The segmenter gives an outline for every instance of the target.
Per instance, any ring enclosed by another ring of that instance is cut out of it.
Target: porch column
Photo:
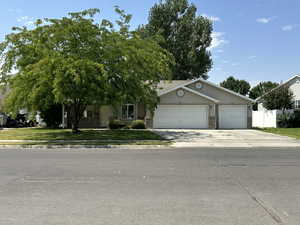
[[[217,129],[217,108],[216,104],[211,104],[213,105],[209,105],[209,128],[212,129]]]
[[[138,118],[138,104],[135,104],[134,108],[135,106],[135,120],[139,119]]]

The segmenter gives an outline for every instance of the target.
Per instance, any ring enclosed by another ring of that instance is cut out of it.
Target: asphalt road
[[[97,151],[89,150],[0,150],[0,225],[139,225],[272,225],[284,224],[293,225],[300,225],[300,150],[292,149],[190,149],[161,150],[101,150]]]

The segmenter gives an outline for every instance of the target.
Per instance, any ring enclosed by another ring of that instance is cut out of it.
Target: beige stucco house
[[[289,79],[288,81],[284,82],[264,95],[264,96],[271,92],[273,92],[272,91],[284,86],[289,87],[289,89],[293,92],[294,96],[294,109],[299,110],[300,108],[300,75],[296,75]],[[262,97],[260,97],[256,99],[256,101],[258,104],[258,111],[262,111],[266,110],[263,106],[263,101]]]
[[[138,119],[144,120],[148,128],[164,128],[219,129],[238,129],[251,128],[252,124],[252,108],[253,100],[229,90],[202,79],[196,79],[194,80],[185,80],[161,81],[158,87],[158,93],[160,101],[154,114],[150,113],[143,104],[128,104],[115,108],[108,106],[97,107],[95,106],[89,106],[84,114],[84,117],[80,124],[80,128],[89,127],[107,127],[109,120],[113,118],[117,118],[128,121]]]

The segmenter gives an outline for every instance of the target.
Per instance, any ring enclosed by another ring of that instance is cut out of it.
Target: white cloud
[[[252,60],[258,57],[254,55],[250,56],[249,55],[248,59]]]
[[[23,12],[23,10],[18,8],[10,8],[12,9],[8,9],[8,13],[9,12],[13,14],[19,14]]]
[[[228,43],[228,41],[224,39],[224,37],[225,33],[221,32],[213,32],[212,35],[212,42],[210,48],[209,46],[209,50],[211,50],[215,48],[217,48],[223,45]]]
[[[27,16],[23,16],[18,18],[17,17],[17,22],[21,23],[26,26],[30,26],[34,25],[34,19]]]
[[[214,16],[210,16],[206,14],[203,14],[200,16],[205,17],[214,22],[219,22],[222,20],[218,17]]]
[[[18,20],[16,21],[21,22],[26,21],[30,18],[27,16],[23,16],[16,19]]]
[[[34,21],[29,21],[25,22],[25,24],[26,26],[30,26],[34,25]]]
[[[300,25],[296,24],[289,24],[291,25],[287,25],[282,27],[282,31],[291,31]]]
[[[273,20],[273,18],[271,17],[267,18],[263,17],[265,18],[259,18],[255,21],[259,23],[267,24]]]
[[[262,81],[260,80],[248,80],[248,81],[250,84],[251,88],[256,86],[257,85]]]

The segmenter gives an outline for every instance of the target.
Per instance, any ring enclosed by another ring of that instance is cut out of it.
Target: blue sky
[[[193,2],[198,8],[198,14],[207,16],[214,21],[214,37],[212,49],[211,48],[214,64],[213,68],[209,75],[209,80],[218,83],[231,75],[248,81],[252,84],[268,80],[280,82],[300,73],[300,16],[299,12],[300,8],[300,0],[253,0],[249,1],[243,0],[194,0]],[[89,8],[100,8],[103,18],[115,19],[115,15],[113,9],[113,5],[118,5],[128,13],[133,14],[132,24],[133,28],[140,24],[146,23],[149,9],[159,0],[62,0],[41,1],[32,0],[11,0],[1,2],[1,11],[0,18],[1,22],[0,31],[0,40],[3,40],[4,35],[10,33],[12,26],[29,25],[37,18],[51,17],[52,18],[64,16],[69,12],[78,11]]]

